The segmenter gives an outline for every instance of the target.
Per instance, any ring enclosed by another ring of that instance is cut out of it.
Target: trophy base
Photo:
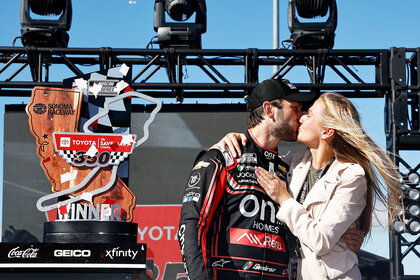
[[[44,223],[44,229],[43,242],[48,243],[137,243],[137,232],[138,228],[137,223],[125,222],[95,221],[57,221],[53,222],[48,222]]]

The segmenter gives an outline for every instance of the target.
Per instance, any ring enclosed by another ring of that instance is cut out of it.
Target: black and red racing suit
[[[279,206],[273,201],[269,197],[259,185],[254,170],[258,166],[275,173],[284,181],[288,166],[279,159],[277,152],[266,149],[257,143],[257,141],[247,132],[248,141],[246,146],[242,148],[242,156],[237,159],[232,157],[229,152],[223,153],[215,148],[200,154],[197,159],[186,187],[184,195],[178,236],[187,275],[191,279],[288,279],[287,266],[289,258],[286,237],[288,230],[286,226],[274,217]]]

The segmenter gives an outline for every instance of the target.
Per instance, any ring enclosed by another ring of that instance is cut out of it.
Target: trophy
[[[149,135],[148,128],[161,108],[161,101],[141,93],[132,91],[129,85],[129,69],[125,64],[109,69],[104,73],[93,73],[66,81],[72,88],[57,88],[35,87],[26,110],[29,117],[29,125],[37,144],[37,154],[41,160],[40,164],[52,186],[52,193],[41,197],[36,204],[39,211],[48,213],[57,219],[44,223],[44,243],[137,243],[137,224],[132,223],[135,204],[135,197],[128,187],[128,179],[121,178],[125,171],[120,170],[122,166],[127,167],[127,158],[134,150],[147,140]],[[129,133],[130,97],[138,97],[157,104],[144,124],[142,137]]]

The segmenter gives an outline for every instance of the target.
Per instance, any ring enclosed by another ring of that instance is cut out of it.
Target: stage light
[[[420,208],[419,205],[415,204],[412,204],[408,206],[408,211],[411,216],[415,217],[419,217],[420,212]]]
[[[403,215],[404,211],[404,209],[399,205],[397,205],[396,208],[396,214],[399,216]]]
[[[393,227],[395,232],[399,233],[403,233],[404,229],[404,225],[401,221],[397,220],[395,221],[394,222]]]
[[[408,175],[408,179],[409,183],[414,185],[419,184],[420,178],[419,179],[419,174],[418,174],[414,172],[413,172]]]
[[[334,43],[335,32],[337,24],[337,13],[336,0],[290,0],[288,10],[288,22],[293,48],[298,49],[314,49],[327,48],[331,49],[333,47]],[[329,15],[326,21],[317,21],[301,22],[298,18],[297,13],[301,18],[310,19],[321,17],[325,17],[329,12]]]
[[[418,189],[416,189],[412,188],[414,189],[409,189],[408,192],[408,198],[414,201],[417,200],[419,200],[420,196],[420,193]]]
[[[411,234],[416,235],[420,233],[420,221],[418,220],[411,220],[408,224],[408,229]]]
[[[194,10],[189,1],[185,0],[169,0],[165,1],[165,8],[168,14],[173,20],[180,21],[184,21],[189,19],[194,12]]]
[[[404,190],[401,198],[403,201],[404,209],[397,206],[396,212],[398,216],[394,223],[394,230],[398,233],[402,233],[401,228],[403,228],[404,226],[401,221],[404,221],[407,231],[412,234],[416,234],[420,233],[420,225],[419,221],[420,217],[420,192],[418,187],[408,187],[406,186]],[[412,182],[417,182],[417,179],[413,180],[410,180],[410,174],[417,174],[415,173],[409,173],[408,175],[404,175],[404,183],[409,184]],[[411,176],[411,179],[415,178],[415,176]]]
[[[47,47],[67,47],[69,39],[67,31],[71,28],[72,10],[71,0],[52,0],[48,1],[42,0],[21,0],[20,20],[21,24],[21,29],[22,43],[24,46]],[[43,17],[40,19],[32,19],[31,12]],[[60,17],[57,19],[52,19],[53,15]]]
[[[206,7],[205,0],[156,0],[154,11],[154,29],[158,34],[158,42],[161,48],[169,48],[171,47],[178,48],[201,49],[201,35],[206,32]],[[195,14],[195,22],[185,22],[194,14]],[[176,22],[170,22],[166,20],[166,15],[167,15]]]

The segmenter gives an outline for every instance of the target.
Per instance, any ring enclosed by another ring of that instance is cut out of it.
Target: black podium
[[[153,279],[153,255],[145,243],[137,243],[137,224],[125,222],[93,221],[57,221],[44,223],[44,235],[43,242],[37,243],[0,243],[0,278],[5,280],[26,279],[34,280],[39,279],[47,280],[52,279],[80,279],[93,280],[98,279],[123,280],[146,280]]]

